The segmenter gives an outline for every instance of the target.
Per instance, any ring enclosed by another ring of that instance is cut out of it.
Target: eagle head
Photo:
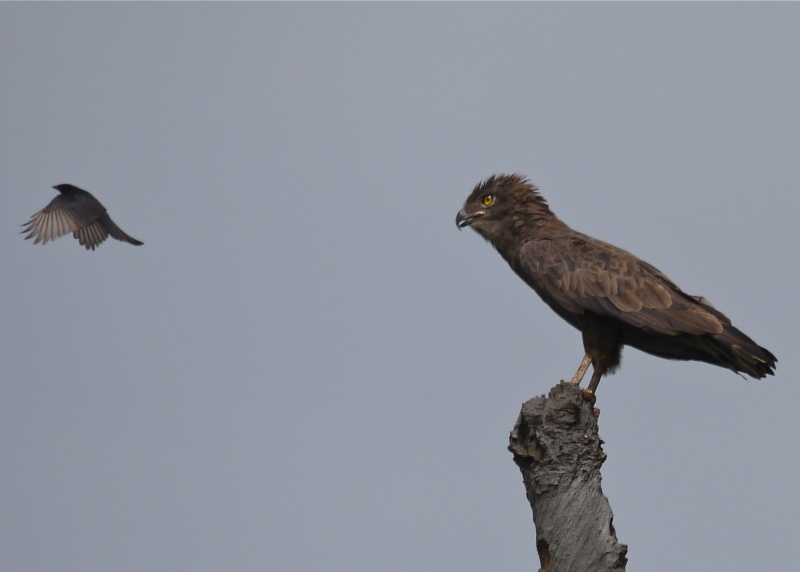
[[[456,224],[459,229],[470,226],[488,240],[493,241],[499,234],[518,227],[517,221],[531,220],[554,217],[545,200],[538,192],[538,188],[523,176],[518,174],[493,175],[475,186],[456,218]]]

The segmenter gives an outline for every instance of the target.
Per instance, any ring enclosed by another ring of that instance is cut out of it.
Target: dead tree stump
[[[549,395],[532,399],[524,404],[517,422],[511,433],[509,448],[522,474],[536,529],[536,543],[541,565],[540,572],[600,572],[625,570],[627,545],[618,543],[613,524],[613,515],[607,499],[602,493],[600,469],[606,457],[598,434],[597,411],[578,386],[563,382],[551,389]]]

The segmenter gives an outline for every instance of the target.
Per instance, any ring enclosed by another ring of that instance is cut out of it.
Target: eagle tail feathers
[[[760,346],[739,330],[729,324],[725,324],[722,333],[704,336],[703,344],[705,349],[718,365],[728,368],[738,373],[745,373],[756,379],[760,379],[773,374],[777,359],[769,350]]]

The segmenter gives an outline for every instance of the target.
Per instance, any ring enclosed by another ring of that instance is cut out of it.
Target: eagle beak
[[[475,219],[485,215],[485,211],[477,211],[473,213],[469,213],[462,209],[457,215],[456,220],[456,224],[459,230],[465,227],[470,226]]]

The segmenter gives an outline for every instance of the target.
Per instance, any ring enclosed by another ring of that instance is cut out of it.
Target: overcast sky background
[[[788,570],[795,566],[800,519],[798,385],[798,219],[800,200],[800,6],[796,4],[1,4],[0,9],[0,234],[2,309],[0,366],[0,567],[3,571],[352,570],[537,570],[532,513],[506,443],[522,403],[573,374],[583,354],[580,335],[549,310],[475,232],[457,232],[454,217],[475,184],[493,173],[518,171],[531,177],[560,217],[575,228],[621,246],[656,265],[688,292],[705,295],[744,331],[779,357],[776,377],[756,382],[706,364],[665,361],[626,349],[622,370],[599,385],[600,428],[608,457],[602,476],[620,541],[629,545],[629,570]],[[19,226],[56,195],[52,185],[68,182],[93,192],[140,248],[110,240],[90,253],[69,236],[42,247],[23,240]]]

